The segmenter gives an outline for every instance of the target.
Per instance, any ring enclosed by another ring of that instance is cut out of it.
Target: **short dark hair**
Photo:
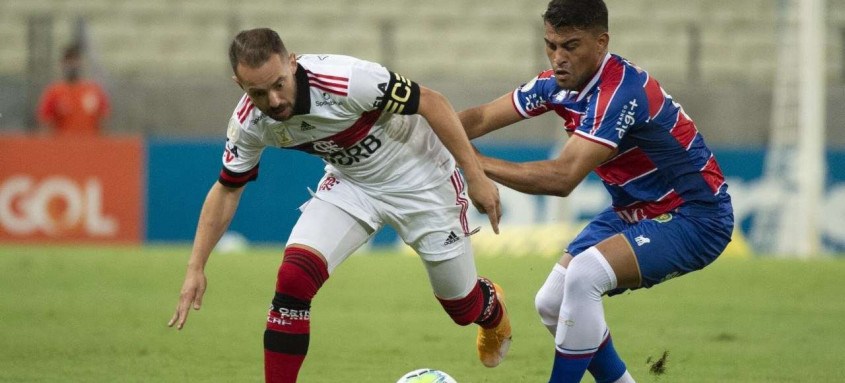
[[[233,40],[229,49],[229,55],[230,63],[235,73],[239,63],[252,68],[258,67],[269,60],[272,54],[278,54],[286,57],[287,51],[281,39],[277,33],[271,29],[267,28],[258,28],[239,32]]]
[[[544,21],[557,30],[561,28],[572,28],[585,30],[590,29],[606,32],[608,31],[608,10],[603,0],[551,0],[542,16]]]

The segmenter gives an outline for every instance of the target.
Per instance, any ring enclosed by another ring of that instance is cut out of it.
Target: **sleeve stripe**
[[[514,107],[514,108],[519,115],[526,119],[532,117],[524,111],[518,101],[518,96],[519,90],[517,87],[517,89],[513,91],[511,100]]]
[[[579,130],[577,130],[573,133],[583,138],[597,143],[610,148],[614,149],[618,146],[615,142],[601,138]]]
[[[239,103],[239,105],[237,113],[238,118],[240,119],[245,112],[245,111],[252,103],[250,98],[245,94],[243,95]]]
[[[254,108],[254,104],[250,102],[247,107],[243,110],[243,115],[239,114],[238,119],[239,123],[244,123],[244,122]]]
[[[336,80],[342,82],[348,82],[349,80],[348,78],[339,76],[335,76],[317,73],[311,71],[307,69],[306,68],[306,73],[312,76],[324,79]]]
[[[222,184],[229,187],[243,187],[245,184],[258,178],[258,171],[259,167],[257,164],[254,168],[242,173],[237,173],[232,171],[227,168],[223,167],[220,173],[218,181]]]

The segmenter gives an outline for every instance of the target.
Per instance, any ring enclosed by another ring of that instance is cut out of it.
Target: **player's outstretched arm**
[[[615,154],[615,150],[580,137],[574,134],[569,139],[558,157],[550,160],[516,163],[479,155],[485,171],[492,179],[510,188],[527,194],[548,195],[566,197],[592,171]]]
[[[456,113],[447,99],[439,92],[420,86],[420,100],[418,113],[426,119],[434,132],[454,157],[463,171],[468,183],[468,194],[474,205],[481,213],[487,214],[494,232],[498,234],[498,223],[501,216],[501,210],[498,190],[493,182],[485,175],[480,163]]]
[[[212,250],[228,227],[234,215],[244,188],[231,188],[216,182],[211,188],[206,198],[201,211],[198,223],[192,251],[175,313],[168,323],[169,327],[175,326],[181,330],[184,325],[191,307],[196,310],[200,309],[207,284],[204,269]]]
[[[491,132],[520,121],[523,119],[516,110],[513,105],[512,94],[508,93],[488,103],[461,111],[458,115],[469,139],[472,139],[483,136]]]

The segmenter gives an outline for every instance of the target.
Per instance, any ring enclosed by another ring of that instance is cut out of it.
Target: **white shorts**
[[[470,231],[467,219],[467,213],[471,203],[468,197],[464,180],[459,172],[455,171],[449,179],[429,189],[404,192],[372,192],[344,179],[328,174],[324,176],[314,197],[337,206],[376,231],[385,225],[389,225],[395,229],[404,242],[413,248],[424,260],[437,261],[453,258],[464,251],[462,243],[469,240]]]
[[[320,182],[317,192],[301,209],[302,214],[293,229],[287,244],[302,244],[314,248],[326,259],[330,273],[351,254],[370,239],[374,233],[387,224],[393,227],[402,239],[418,253],[424,262],[437,297],[448,299],[465,296],[474,286],[477,277],[470,243],[467,213],[470,204],[463,178],[456,170],[449,179],[430,189],[407,192],[374,193],[362,188],[347,180],[326,174]]]

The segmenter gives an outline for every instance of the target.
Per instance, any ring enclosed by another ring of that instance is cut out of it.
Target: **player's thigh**
[[[314,197],[303,206],[301,215],[291,232],[287,245],[305,245],[318,251],[325,258],[330,273],[356,250],[369,240],[374,230],[357,218],[331,203]]]
[[[664,215],[657,219],[644,220],[622,232],[634,251],[639,266],[642,279],[641,287],[649,287],[662,282],[703,268],[711,263],[719,256],[730,241],[733,224],[732,219],[713,217],[696,217],[673,213]]]
[[[416,251],[425,261],[440,261],[456,257],[471,251],[471,246],[464,246],[464,242],[469,242],[471,231],[468,224],[467,214],[471,204],[467,196],[462,177],[456,172],[452,177],[435,187],[410,193],[391,193],[380,198],[385,217],[385,222],[394,227],[402,240]]]
[[[380,215],[379,208],[372,193],[367,191],[355,183],[346,179],[337,177],[331,173],[327,173],[320,181],[317,188],[317,192],[313,193],[315,197],[338,207],[368,226],[374,231],[378,231],[383,224]]]
[[[448,300],[462,298],[468,295],[477,283],[477,269],[472,254],[471,245],[469,241],[464,241],[459,245],[464,248],[461,254],[452,258],[436,261],[423,260],[434,294],[439,298]]]
[[[570,243],[566,250],[571,256],[576,256],[587,249],[615,235],[620,233],[632,225],[621,220],[616,213],[610,207],[601,212],[590,221],[585,227]]]

